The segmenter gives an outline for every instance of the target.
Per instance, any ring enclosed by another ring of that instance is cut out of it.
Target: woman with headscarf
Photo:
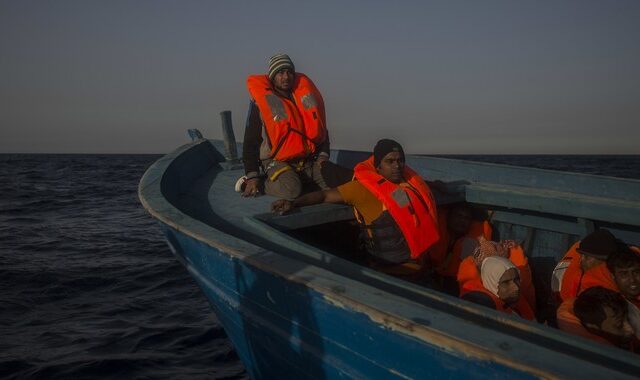
[[[484,305],[505,313],[515,314],[525,319],[535,320],[535,293],[531,281],[531,275],[527,260],[521,247],[513,242],[504,241],[500,243],[479,239],[471,256],[466,257],[461,264],[458,274],[458,279],[460,286],[460,298]]]

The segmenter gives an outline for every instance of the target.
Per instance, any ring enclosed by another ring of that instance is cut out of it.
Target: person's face
[[[580,266],[583,271],[589,270],[590,269],[604,262],[604,261],[589,255],[583,254],[582,253],[580,260]]]
[[[615,313],[610,307],[604,306],[604,310],[606,317],[599,328],[594,329],[597,334],[602,336],[616,344],[622,344],[630,341],[634,334],[634,332],[628,320],[628,316],[627,311]],[[595,326],[590,325],[591,329]]]
[[[403,155],[399,152],[390,152],[382,158],[378,167],[377,172],[385,178],[393,183],[401,183],[403,180],[403,171],[405,164]]]
[[[465,207],[456,207],[449,212],[448,223],[448,227],[451,232],[455,235],[463,235],[467,233],[471,224],[471,210]]]
[[[620,290],[624,297],[631,300],[636,299],[640,294],[640,265],[637,264],[627,268],[615,268],[614,270],[613,277]]]
[[[519,274],[516,268],[511,268],[506,271],[501,277],[498,284],[498,297],[504,302],[508,304],[514,303],[519,299],[520,293],[520,279]]]
[[[277,90],[285,92],[288,92],[292,90],[295,74],[292,70],[288,68],[284,68],[276,73],[272,81],[275,88]]]

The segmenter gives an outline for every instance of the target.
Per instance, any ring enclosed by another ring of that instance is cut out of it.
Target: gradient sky
[[[90,1],[0,0],[0,153],[165,153],[188,141],[187,128],[198,128],[209,138],[220,138],[220,111],[232,110],[236,138],[242,141],[248,98],[245,81],[247,75],[265,72],[268,56],[283,51],[292,56],[298,70],[309,75],[324,95],[333,148],[370,149],[378,139],[388,137],[400,141],[410,153],[440,154],[475,153],[585,153],[640,154],[640,1],[323,1]]]

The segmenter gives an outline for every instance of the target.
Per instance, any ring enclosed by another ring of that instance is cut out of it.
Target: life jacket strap
[[[275,182],[280,175],[285,172],[292,169],[291,166],[287,165],[279,169],[275,172],[269,177],[270,181]]]

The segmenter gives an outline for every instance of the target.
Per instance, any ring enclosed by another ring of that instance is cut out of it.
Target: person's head
[[[269,66],[268,75],[275,89],[281,92],[289,92],[292,90],[295,78],[295,67],[289,56],[285,54],[276,54],[269,59]]]
[[[468,204],[464,203],[458,203],[451,207],[448,214],[447,223],[447,228],[452,234],[456,236],[460,236],[465,235],[468,231],[471,225],[472,219],[472,209]]]
[[[520,294],[520,276],[519,271],[515,265],[508,259],[500,256],[490,256],[483,260],[480,271],[483,286],[501,300],[507,304],[512,304],[518,301]]]
[[[592,333],[602,337],[616,345],[621,345],[629,341],[633,336],[634,332],[628,321],[628,307],[627,302],[620,293],[601,287],[593,287],[587,289],[578,296],[574,303],[573,312],[585,328]]]
[[[484,261],[488,257],[497,256],[499,257],[508,258],[510,253],[511,241],[505,241],[495,242],[490,240],[486,240],[482,235],[481,237],[473,239],[477,242],[471,254],[476,265],[480,268]],[[467,239],[466,238],[463,242],[463,249],[464,257],[468,254],[464,250],[465,250],[473,246],[472,244],[466,244]]]
[[[585,237],[580,243],[577,248],[577,252],[581,254],[580,263],[581,269],[585,271],[594,267],[606,261],[609,256],[617,250],[616,238],[607,229],[598,229]]]
[[[607,266],[612,275],[614,280],[623,296],[630,300],[634,300],[640,296],[640,253],[635,252],[624,243],[620,242],[619,247],[617,252],[609,257],[607,261]]]
[[[402,146],[396,141],[388,139],[383,139],[378,141],[373,150],[374,165],[378,173],[386,179],[394,183],[401,183],[404,179],[403,174],[405,163],[405,156]]]

